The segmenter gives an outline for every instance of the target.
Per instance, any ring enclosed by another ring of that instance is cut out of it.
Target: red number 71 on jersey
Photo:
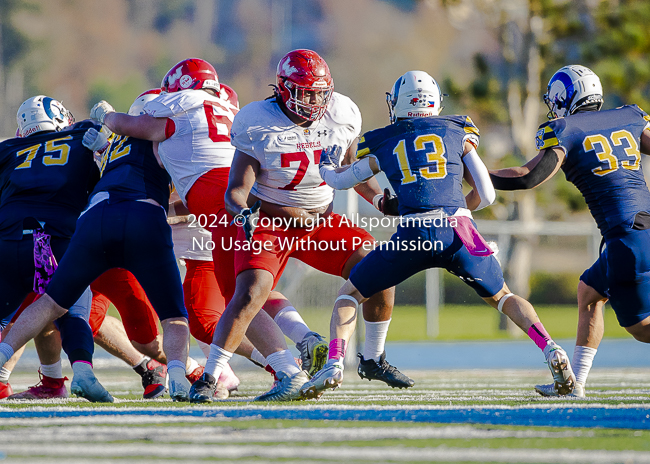
[[[295,152],[291,153],[283,153],[281,156],[281,166],[285,168],[291,167],[291,162],[299,161],[300,163],[296,174],[290,183],[283,187],[279,187],[279,189],[290,190],[296,190],[296,186],[301,182],[305,175],[309,164],[309,159],[306,152]],[[313,152],[314,158],[314,162],[317,166],[320,161],[320,156],[322,152],[322,149],[318,149]],[[319,186],[326,184],[323,181]]]

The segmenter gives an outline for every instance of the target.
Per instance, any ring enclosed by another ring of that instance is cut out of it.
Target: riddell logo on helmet
[[[40,125],[37,125],[26,130],[22,135],[22,137],[26,137],[32,134],[41,130],[41,129]]]
[[[408,117],[423,117],[432,115],[434,114],[430,111],[418,111],[416,112],[408,112]]]
[[[188,88],[192,83],[192,78],[188,75],[182,75],[180,79],[179,84],[182,88]]]

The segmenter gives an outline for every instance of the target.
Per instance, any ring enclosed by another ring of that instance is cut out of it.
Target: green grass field
[[[387,341],[468,340],[513,339],[508,332],[499,330],[499,313],[487,305],[446,305],[441,309],[439,317],[440,335],[434,339],[426,336],[426,312],[424,306],[395,306]],[[575,339],[578,316],[577,306],[538,305],[536,309],[548,332],[556,339]],[[300,312],[310,327],[329,327],[330,309],[307,309]],[[605,337],[630,337],[626,331],[620,327],[611,308],[605,307]],[[521,337],[526,337],[523,332],[516,332]]]
[[[603,406],[618,412],[641,408],[650,411],[647,385],[650,379],[648,370],[593,370],[587,400],[543,398],[533,393],[532,384],[548,381],[548,372],[544,370],[524,370],[420,371],[412,373],[417,385],[409,390],[394,390],[376,382],[361,381],[353,371],[348,372],[342,388],[325,394],[319,401],[266,404],[250,403],[252,398],[269,387],[270,377],[257,371],[241,372],[242,385],[232,398],[206,407],[172,403],[167,399],[151,401],[138,400],[141,388],[135,376],[126,369],[109,371],[99,370],[98,377],[116,397],[115,405],[92,405],[84,400],[42,401],[37,404],[0,401],[0,450],[8,462],[155,462],[216,460],[221,462],[326,463],[432,462],[621,463],[650,462],[650,432],[647,425],[620,429],[599,427]],[[565,424],[552,426],[527,426],[466,420],[461,416],[421,422],[404,421],[403,415],[413,411],[429,410],[432,414],[459,411],[483,411],[487,419],[519,412],[541,416],[558,409],[566,415]],[[576,412],[592,411],[594,424],[576,426],[572,419]],[[367,409],[376,410],[377,416],[395,413],[395,420],[354,419]],[[331,419],[335,414],[352,413],[348,420]],[[19,417],[20,414],[37,414],[34,418]],[[299,417],[310,413],[310,421]]]

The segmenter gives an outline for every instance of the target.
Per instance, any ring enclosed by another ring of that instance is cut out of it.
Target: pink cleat
[[[40,382],[36,385],[31,387],[25,391],[11,395],[7,399],[21,399],[30,400],[43,399],[64,398],[68,398],[68,392],[65,386],[64,382],[69,379],[65,377],[57,379],[45,376],[39,372]]]

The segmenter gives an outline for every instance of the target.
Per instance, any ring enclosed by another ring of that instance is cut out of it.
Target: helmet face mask
[[[397,79],[386,99],[389,109],[389,117],[392,124],[398,119],[434,116],[439,115],[443,108],[441,104],[443,96],[437,83],[428,73],[421,71],[409,71]]]
[[[600,110],[603,103],[603,92],[601,83],[597,75],[588,68],[578,65],[570,65],[562,68],[555,73],[551,78],[547,87],[547,92],[543,97],[544,101],[549,109],[547,116],[550,120],[560,117],[565,117],[575,113],[581,108],[592,107],[596,110]]]
[[[333,92],[333,81],[327,64],[317,53],[310,50],[295,50],[290,52],[281,59],[277,69],[277,96],[283,102],[287,109],[301,118],[310,121],[319,120],[325,114]]]
[[[44,95],[40,95],[27,99],[19,108],[17,114],[18,131],[21,137],[25,137],[43,131],[59,131],[75,123],[74,116],[58,101]]]
[[[211,64],[204,60],[196,58],[189,58],[178,63],[170,69],[164,77],[161,83],[161,89],[166,92],[175,92],[190,89],[198,90],[203,89],[213,90],[218,94],[220,90],[220,86],[218,76],[215,69]]]

